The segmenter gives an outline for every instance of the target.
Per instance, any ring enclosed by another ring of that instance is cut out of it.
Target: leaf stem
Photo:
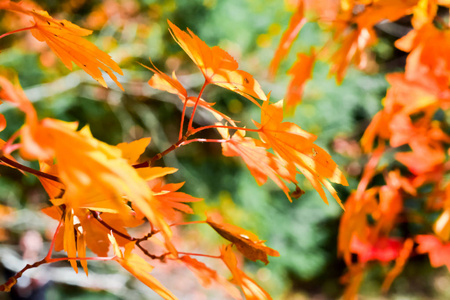
[[[49,250],[46,257],[45,258],[47,261],[51,259],[52,252],[54,247],[57,235],[61,227],[63,222],[64,214],[62,214],[61,218],[58,225],[56,229],[52,240],[50,246]]]
[[[183,139],[182,138],[183,132],[183,128],[185,116],[186,110],[188,99],[186,98],[184,102],[183,107],[181,119],[180,125],[179,136],[179,140]]]
[[[207,129],[218,128],[223,128],[230,129],[247,131],[252,132],[259,132],[262,130],[258,129],[252,129],[241,127],[232,126],[220,125],[207,125],[209,126],[205,126],[194,129],[189,132],[189,135],[193,135],[199,132]]]
[[[34,28],[37,26],[35,25],[28,27],[15,30],[5,33],[1,35],[0,34],[0,39],[9,35],[23,31],[29,30]]]
[[[202,94],[203,94],[205,88],[209,83],[208,79],[207,81],[206,79],[201,89],[197,98],[191,115],[188,126],[187,132],[189,132],[192,130],[192,126],[195,113],[200,99]]]

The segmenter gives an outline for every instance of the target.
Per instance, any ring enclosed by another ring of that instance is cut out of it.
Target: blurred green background
[[[218,45],[235,57],[242,69],[253,75],[261,84],[266,93],[272,90],[271,101],[283,99],[290,78],[286,73],[299,52],[309,52],[311,46],[321,46],[330,36],[315,24],[307,22],[282,65],[275,80],[269,81],[267,77],[268,65],[292,13],[279,1],[233,0],[151,1],[38,1],[54,18],[65,19],[95,32],[88,38],[111,56],[121,67],[126,75],[119,77],[126,91],[120,91],[111,80],[109,89],[104,89],[76,66],[71,73],[54,55],[47,46],[34,40],[29,33],[20,33],[0,39],[0,68],[15,70],[25,91],[36,107],[41,118],[48,117],[80,122],[80,126],[89,125],[95,137],[111,144],[152,136],[152,143],[145,153],[148,158],[172,145],[177,139],[182,105],[176,96],[153,90],[146,84],[152,73],[137,63],[149,64],[149,57],[158,68],[167,73],[174,71],[193,96],[203,84],[200,72],[170,36],[166,19],[170,20],[182,29],[189,28],[210,46]],[[337,231],[341,209],[332,199],[327,207],[306,180],[300,179],[301,187],[308,192],[291,204],[279,189],[270,182],[260,188],[240,159],[222,157],[220,145],[193,143],[168,155],[160,164],[180,169],[169,180],[173,182],[186,181],[183,191],[206,200],[193,206],[197,219],[202,219],[206,210],[219,209],[228,220],[255,233],[281,254],[266,266],[259,262],[246,264],[246,270],[276,299],[337,299],[343,292],[338,278],[345,272],[344,264],[336,255]],[[328,75],[329,65],[321,60],[316,64],[312,79],[306,86],[303,102],[287,120],[318,136],[317,144],[326,149],[345,172],[350,183],[349,187],[336,186],[343,200],[356,186],[366,159],[361,153],[358,142],[371,117],[378,110],[387,86],[382,72],[402,67],[402,54],[395,51],[392,45],[393,37],[380,31],[381,41],[374,49],[373,58],[377,62],[371,75],[351,69],[339,87]],[[40,241],[42,254],[48,249],[48,239],[54,224],[39,213],[39,209],[50,204],[37,179],[0,166],[0,203],[13,208],[14,212],[0,221],[3,232],[0,257],[5,270],[15,266],[6,264],[9,257],[19,259],[27,240]],[[39,274],[30,274],[33,279],[46,299],[159,299],[113,264],[89,263],[91,273],[87,279],[84,274],[76,274],[64,264],[46,269]],[[417,259],[394,284],[390,294],[385,298],[402,299],[446,298],[448,280],[440,270],[434,275],[435,281],[414,279],[418,272],[428,271],[426,259]],[[198,285],[194,275],[171,266],[168,271],[159,273],[155,270],[155,275],[181,299],[227,299],[215,288],[205,290]],[[217,103],[215,108],[240,121],[242,126],[252,126],[251,119],[259,121],[259,113],[249,101],[227,90],[209,86],[203,96],[205,100]],[[189,237],[193,248],[215,251],[223,239],[205,226],[198,226],[181,234]],[[383,277],[380,266],[369,273],[361,289],[365,299],[380,299],[379,288]],[[4,103],[0,108],[8,122],[8,127],[0,134],[0,138],[7,139],[23,124],[23,114]],[[0,12],[1,33],[16,29],[15,14]],[[200,114],[196,125],[214,122],[209,114]],[[5,299],[26,296],[27,287],[14,294],[0,294]],[[408,286],[408,282],[415,282],[413,291]],[[210,138],[218,138],[212,132]]]

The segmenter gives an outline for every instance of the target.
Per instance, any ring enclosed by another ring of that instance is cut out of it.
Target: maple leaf
[[[436,268],[445,265],[450,272],[450,242],[444,243],[438,238],[432,235],[417,235],[415,241],[419,244],[416,250],[419,253],[428,253],[431,265]]]
[[[162,181],[158,179],[158,183],[152,186],[151,190],[153,191],[155,199],[160,202],[159,211],[167,218],[173,220],[176,218],[175,211],[176,210],[189,214],[193,214],[194,213],[191,207],[184,203],[197,202],[202,201],[202,198],[198,198],[182,192],[177,192],[184,184],[184,182],[179,183],[175,183],[162,185]]]
[[[125,201],[129,200],[138,208],[155,227],[161,229],[166,241],[166,245],[172,253],[177,253],[170,242],[171,230],[158,211],[157,203],[145,181],[139,173],[157,173],[151,168],[140,169],[138,173],[122,156],[122,152],[119,148],[105,144],[94,138],[87,127],[80,131],[76,131],[77,123],[68,123],[52,119],[37,120],[36,113],[28,99],[24,96],[19,98],[19,106],[27,115],[27,123],[21,128],[22,137],[21,154],[24,158],[31,159],[48,160],[56,158],[58,165],[58,175],[65,186],[64,203],[68,209],[77,208],[91,209],[96,211],[111,212],[117,213],[127,211]]]
[[[331,158],[331,156],[318,146],[314,144],[316,136],[303,130],[296,124],[287,122],[283,122],[283,100],[281,100],[274,104],[269,104],[267,101],[263,103],[261,117],[261,124],[254,121],[255,125],[259,128],[259,135],[267,148],[272,148],[278,156],[286,162],[288,171],[292,173],[296,168],[308,179],[326,204],[328,202],[321,185],[327,189],[343,209],[343,207],[335,189],[328,181],[348,185],[347,181],[335,162]]]
[[[340,84],[343,80],[345,74],[348,67],[352,61],[361,69],[366,67],[368,60],[367,54],[365,51],[368,47],[374,44],[376,40],[376,34],[372,28],[362,27],[363,28],[351,29],[346,28],[344,32],[340,35],[336,35],[341,42],[341,46],[335,51],[330,60],[331,65],[329,74],[336,74],[336,81]]]
[[[209,268],[204,263],[197,260],[187,255],[183,255],[179,260],[183,262],[197,277],[201,283],[203,287],[208,287],[214,282],[218,283],[221,287],[235,299],[241,300],[242,298],[240,293],[238,289],[224,278],[222,276],[218,275],[216,271]]]
[[[13,83],[6,78],[0,75],[0,98],[11,103],[16,106],[26,114],[27,122],[33,123],[37,121],[37,115],[31,103],[28,99],[17,80]]]
[[[289,110],[294,110],[292,109],[301,103],[303,95],[304,88],[306,81],[311,78],[316,56],[313,50],[309,56],[300,52],[297,56],[297,60],[288,72],[289,75],[294,76],[288,86],[286,97],[286,108]]]
[[[450,59],[447,54],[450,50],[450,29],[441,30],[437,28],[432,24],[427,24],[418,29],[412,30],[406,35],[395,42],[395,46],[399,49],[406,52],[410,52],[406,60],[405,75],[408,80],[419,82],[425,77],[430,77],[425,74],[429,73],[436,78],[439,87],[443,89],[448,89],[448,85],[450,81]]]
[[[340,282],[347,285],[344,292],[343,296],[343,300],[358,300],[357,294],[360,286],[364,277],[364,264],[355,264],[349,266],[349,271],[344,275],[340,278]]]
[[[64,184],[46,178],[40,177],[39,178],[40,182],[51,199],[58,198],[60,198],[65,189]],[[54,161],[40,161],[39,163],[40,167],[40,171],[51,175],[57,176],[58,172],[57,165],[52,162]]]
[[[259,240],[257,236],[251,232],[234,225],[221,222],[217,220],[213,220],[211,216],[208,216],[206,222],[218,233],[224,238],[230,241],[235,244],[237,248],[244,256],[253,261],[260,260],[267,264],[268,262],[267,255],[274,256],[279,256],[279,253],[275,250],[264,245],[264,241]]]
[[[259,99],[266,100],[267,98],[265,94],[262,90],[258,82],[248,73],[238,69],[238,64],[230,54],[216,46],[210,47],[190,30],[188,28],[188,33],[184,32],[168,20],[170,28],[170,32],[175,40],[194,62],[199,68],[203,74],[207,83],[211,83],[233,91],[245,97],[256,104],[259,105],[252,97]]]
[[[157,293],[163,298],[167,300],[176,300],[177,298],[155,278],[149,273],[154,269],[149,263],[139,256],[131,252],[135,246],[134,242],[129,243],[125,245],[125,250],[123,253],[120,249],[113,235],[108,235],[110,241],[113,246],[114,252],[116,256],[115,260],[124,268],[134,276],[153,290]]]
[[[4,9],[28,15],[33,18],[34,24],[30,29],[33,36],[38,40],[42,42],[46,42],[51,49],[62,61],[67,68],[72,70],[72,61],[101,84],[102,86],[107,87],[106,83],[102,75],[101,70],[107,73],[110,78],[123,90],[122,86],[118,81],[114,73],[124,74],[116,62],[113,61],[109,55],[99,49],[93,44],[82,37],[92,34],[92,31],[80,27],[66,20],[61,20],[53,19],[46,11],[34,10],[29,10],[14,2],[7,2]]]
[[[377,188],[372,188],[359,193],[352,193],[345,203],[345,211],[340,221],[338,241],[338,253],[343,256],[347,265],[351,265],[351,245],[354,237],[357,236],[359,240],[366,242],[366,230],[368,226],[367,220],[367,216],[374,212],[377,208],[377,201],[376,197],[378,190]]]
[[[245,132],[243,131],[237,131],[230,139],[228,129],[217,128],[223,137],[228,140],[222,144],[222,154],[229,157],[238,156],[242,158],[248,168],[258,184],[261,185],[265,183],[269,177],[280,187],[291,202],[293,202],[289,194],[289,189],[281,179],[282,178],[295,183],[295,174],[289,174],[282,161],[274,155],[266,150],[262,145],[258,146],[261,142],[252,138],[244,136]]]
[[[153,68],[143,65],[146,68],[152,71],[154,74],[148,82],[150,86],[156,89],[164,91],[177,95],[182,102],[187,107],[193,107],[197,99],[196,97],[189,97],[187,92],[183,85],[179,82],[174,71],[171,77],[166,74],[162,72],[153,65]],[[206,110],[212,113],[219,122],[223,119],[227,120],[229,123],[233,124],[236,122],[226,115],[212,108],[215,103],[209,103],[202,99],[199,99],[198,106],[202,107]]]
[[[293,42],[298,35],[300,31],[303,27],[307,20],[304,13],[304,4],[302,0],[300,0],[295,12],[292,16],[290,21],[288,27],[281,38],[280,42],[270,64],[269,69],[269,76],[274,77],[277,70],[282,59],[286,57],[291,47]]]
[[[221,253],[222,259],[228,268],[231,272],[233,277],[232,276],[231,282],[241,287],[244,294],[247,300],[263,300],[272,299],[271,296],[241,270],[237,267],[237,261],[236,257],[231,248],[231,244],[226,246],[224,246],[220,249]]]
[[[181,257],[180,258],[180,262],[181,261],[191,270],[195,273],[201,282],[202,286],[207,287],[211,285],[213,281],[217,280],[218,276],[217,271],[213,270],[208,267],[203,263],[195,259],[190,257],[190,256],[185,255]]]
[[[360,240],[356,235],[354,235],[351,242],[350,248],[352,253],[357,253],[359,262],[364,263],[372,260],[376,260],[382,262],[388,262],[397,258],[399,255],[403,245],[399,240],[395,238],[384,237],[380,237],[374,242],[370,243],[365,243]]]
[[[370,2],[370,5],[366,5],[363,11],[356,16],[354,20],[360,28],[370,28],[372,27],[381,21],[386,20],[394,21],[400,18],[405,15],[411,14],[415,5],[417,4],[418,0],[378,0],[374,2]]]
[[[149,138],[144,138],[130,142],[131,143],[120,143],[115,146],[120,149],[122,152],[122,157],[127,160],[128,164],[132,164],[136,163],[149,144],[151,140],[150,136]]]
[[[383,280],[382,289],[383,292],[387,292],[395,278],[403,271],[405,265],[411,254],[414,244],[414,243],[413,239],[408,238],[410,239],[406,239],[400,252],[399,255],[396,260],[394,266],[389,272],[386,276],[384,282]]]

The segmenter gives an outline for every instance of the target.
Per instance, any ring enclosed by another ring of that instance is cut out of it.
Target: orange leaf
[[[42,185],[46,191],[50,198],[54,199],[55,198],[59,198],[62,193],[64,190],[64,186],[62,183],[52,180],[41,177],[39,177],[39,179]],[[39,161],[40,167],[40,171],[53,175],[58,176],[57,165],[53,164],[52,160],[47,162],[43,161]]]
[[[357,15],[355,21],[360,28],[370,28],[382,21],[388,19],[386,20],[394,21],[404,16],[412,13],[413,7],[417,4],[418,0],[378,0],[369,4],[371,5],[366,5],[363,12]]]
[[[362,28],[346,30],[340,37],[341,45],[338,49],[332,56],[330,60],[331,61],[330,74],[336,74],[336,81],[340,84],[342,81],[348,67],[352,61],[361,69],[365,68],[367,64],[368,58],[365,49],[375,43],[376,39],[376,35],[374,31],[371,27],[362,27]]]
[[[181,261],[186,264],[187,267],[195,273],[200,280],[202,284],[202,286],[206,287],[210,286],[213,281],[217,279],[218,275],[217,272],[209,268],[203,263],[197,260],[185,255],[180,258]]]
[[[304,88],[306,81],[311,78],[315,60],[316,56],[313,50],[310,56],[309,56],[300,52],[297,56],[297,60],[288,72],[289,75],[294,76],[289,84],[286,97],[286,108],[289,110],[293,110],[297,105],[301,103],[303,95]]]
[[[234,253],[232,252],[231,245],[224,246],[220,249],[221,251],[222,259],[228,268],[231,272],[233,277],[230,281],[241,287],[245,296],[247,300],[272,300],[271,296],[264,290],[254,281],[238,268],[237,264],[237,260]]]
[[[122,69],[113,61],[109,55],[99,49],[93,44],[81,37],[89,35],[93,32],[80,27],[66,20],[57,20],[52,18],[46,11],[30,10],[24,8],[19,4],[13,2],[9,2],[6,8],[8,10],[25,14],[32,17],[35,23],[31,31],[32,35],[38,40],[42,42],[46,42],[52,50],[62,61],[67,68],[72,70],[72,61],[100,83],[102,86],[107,87],[106,83],[102,76],[101,70],[107,73],[112,80],[123,90],[122,86],[118,81],[113,71],[123,75]]]
[[[180,258],[180,260],[198,277],[203,287],[210,287],[211,283],[216,282],[220,284],[233,298],[238,300],[242,299],[239,290],[229,282],[221,276],[218,275],[216,271],[211,269],[201,262],[189,256],[185,255]]]
[[[393,268],[392,268],[386,276],[386,277],[382,285],[382,291],[386,293],[389,289],[392,283],[395,279],[403,270],[406,263],[409,258],[412,251],[414,245],[414,241],[411,239],[407,239],[404,243],[402,248]]]
[[[190,214],[194,213],[191,207],[183,202],[195,202],[202,201],[202,198],[197,198],[185,193],[176,191],[183,186],[184,182],[179,184],[167,184],[163,186],[156,186],[152,188],[156,201],[157,199],[160,203],[159,209],[164,216],[169,219],[174,220],[175,218],[175,209],[182,212]]]
[[[191,31],[188,28],[188,33],[181,30],[168,20],[170,31],[174,39],[196,64],[203,74],[207,83],[211,83],[225,88],[240,94],[256,104],[259,105],[252,97],[264,100],[268,99],[258,83],[249,73],[238,69],[238,64],[230,54],[216,46],[211,48]]]
[[[169,300],[176,300],[177,298],[155,278],[149,274],[154,268],[149,264],[141,257],[131,252],[134,248],[135,244],[134,242],[128,243],[125,247],[125,252],[123,253],[119,248],[117,243],[115,239],[112,235],[108,235],[116,256],[116,260],[128,271],[134,276],[153,290],[157,293],[163,298]]]
[[[240,156],[243,160],[258,184],[261,185],[267,181],[267,177],[270,177],[283,191],[291,202],[293,202],[289,194],[289,189],[279,177],[295,183],[295,174],[289,174],[281,160],[261,146],[257,146],[261,142],[249,137],[244,137],[244,133],[238,130],[230,139],[228,131],[219,129],[223,137],[229,139],[222,144],[223,155],[229,157]]]
[[[209,215],[206,221],[210,226],[224,238],[230,241],[235,244],[237,248],[244,256],[253,261],[260,260],[267,264],[268,264],[268,260],[267,255],[274,256],[279,256],[279,253],[275,250],[264,245],[262,241],[254,234],[251,232],[234,225],[212,220],[212,219]]]
[[[131,143],[121,143],[116,146],[118,148],[122,151],[122,157],[126,159],[127,160],[129,164],[133,164],[137,162],[139,158],[145,150],[151,140],[150,136],[149,138],[144,138],[130,142]]]
[[[275,104],[271,104],[267,101],[262,104],[261,124],[254,122],[260,129],[259,134],[267,148],[271,147],[279,157],[285,161],[287,165],[287,169],[291,172],[297,168],[311,183],[317,191],[326,204],[328,202],[321,185],[324,185],[327,190],[331,193],[341,207],[343,207],[335,189],[328,181],[348,185],[347,181],[335,162],[331,158],[331,156],[318,146],[314,144],[316,136],[301,129],[298,125],[287,122],[282,122],[283,118],[283,99]]]
[[[184,105],[185,101],[187,107],[191,107],[195,105],[197,98],[193,97],[188,97],[188,94],[186,90],[176,77],[174,71],[171,77],[162,72],[154,66],[152,68],[142,65],[146,68],[155,73],[148,82],[150,86],[156,89],[164,91],[177,95]],[[202,99],[199,99],[198,105],[206,110],[210,111],[215,117],[219,122],[223,119],[227,120],[229,123],[233,124],[236,122],[226,115],[212,108],[215,103],[209,103]]]
[[[364,277],[364,265],[360,264],[356,264],[358,265],[353,265],[349,267],[349,271],[345,275],[341,277],[341,282],[347,285],[344,292],[343,296],[343,300],[356,300],[358,299],[357,295],[361,284]]]
[[[288,27],[284,33],[280,41],[279,45],[271,62],[269,68],[269,76],[274,77],[281,61],[283,59],[287,56],[289,50],[293,42],[297,36],[304,25],[307,21],[304,14],[304,5],[303,0],[300,0],[296,11],[292,16]]]
[[[406,35],[395,42],[395,46],[401,50],[406,52],[410,52],[406,60],[405,75],[407,79],[412,81],[421,82],[425,77],[429,77],[428,73],[436,78],[439,87],[443,90],[448,89],[450,73],[450,59],[448,54],[450,50],[450,29],[438,29],[432,24],[427,24],[418,29],[412,30]]]
[[[428,253],[431,265],[436,268],[445,265],[450,271],[450,243],[444,243],[436,237],[432,235],[416,235],[416,241],[419,245],[416,251],[419,253]]]

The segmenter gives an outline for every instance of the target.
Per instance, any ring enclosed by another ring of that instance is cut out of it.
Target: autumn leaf
[[[414,244],[414,243],[413,239],[406,239],[400,252],[399,255],[396,260],[394,266],[389,272],[386,276],[384,282],[383,280],[382,289],[383,292],[387,292],[389,289],[392,283],[395,279],[403,270],[405,265],[411,254]]]
[[[33,123],[37,121],[37,115],[31,103],[20,86],[17,79],[15,80],[14,84],[6,78],[0,75],[0,98],[11,103],[17,107],[21,110],[26,114],[27,122]]]
[[[355,264],[349,266],[349,271],[344,275],[340,279],[341,283],[346,284],[345,290],[343,294],[343,300],[357,300],[358,298],[357,296],[359,288],[363,280],[364,276],[364,264]]]
[[[266,150],[259,141],[249,137],[245,137],[243,131],[238,131],[230,138],[228,130],[217,129],[226,140],[226,142],[222,143],[222,152],[224,156],[232,157],[237,156],[241,157],[255,179],[259,186],[266,182],[268,177],[272,179],[283,191],[290,201],[292,202],[289,192],[289,189],[281,178],[296,183],[295,178],[295,174],[290,174],[285,167],[283,161],[279,159],[274,155]]]
[[[187,267],[195,273],[201,282],[203,287],[209,287],[213,281],[217,280],[218,276],[217,272],[216,271],[209,268],[203,263],[195,259],[190,257],[190,256],[185,255],[179,258],[181,259],[179,260],[186,264]]]
[[[292,16],[288,27],[281,38],[280,42],[270,64],[269,69],[269,76],[274,77],[281,61],[287,56],[288,52],[291,47],[293,42],[307,21],[305,17],[304,6],[303,0],[299,0],[297,8],[295,12]]]
[[[370,28],[380,22],[384,20],[394,21],[400,18],[405,15],[411,14],[415,5],[417,4],[418,0],[379,0],[377,1],[365,6],[364,10],[356,16],[354,20],[360,28]]]
[[[217,273],[216,271],[211,269],[202,262],[187,255],[184,255],[178,259],[184,263],[186,267],[192,271],[197,277],[201,283],[205,287],[210,287],[212,283],[216,282],[231,296],[235,299],[242,300],[241,294],[238,289],[224,278]]]
[[[120,249],[113,235],[108,235],[110,241],[113,246],[114,251],[116,258],[115,260],[124,268],[128,271],[135,277],[145,284],[157,293],[164,299],[169,300],[177,300],[176,296],[161,284],[157,279],[153,277],[150,273],[153,269],[153,267],[141,257],[131,252],[135,246],[135,242],[131,242],[125,245],[125,250],[123,253]]]
[[[157,185],[155,185],[150,189],[153,191],[155,199],[160,202],[159,210],[165,217],[169,219],[174,220],[176,216],[175,214],[175,210],[190,214],[194,213],[191,207],[185,203],[198,202],[204,200],[201,198],[194,197],[188,194],[178,191],[184,184],[184,182],[180,183],[176,183],[162,185],[160,180]]]
[[[450,29],[445,29],[441,30],[437,28],[432,24],[427,24],[418,29],[412,30],[406,35],[395,42],[395,46],[402,51],[409,52],[406,60],[405,75],[408,80],[418,82],[429,77],[428,73],[435,78],[439,87],[443,90],[448,89],[450,74],[450,59],[447,54],[450,50]]]
[[[174,39],[196,64],[203,74],[207,83],[212,83],[240,94],[256,104],[259,105],[252,97],[263,100],[267,99],[258,82],[248,73],[238,69],[238,64],[230,54],[216,46],[211,48],[191,31],[188,29],[187,33],[181,30],[174,24],[169,21],[170,31]]]
[[[353,193],[347,200],[345,204],[345,211],[340,221],[338,241],[338,254],[342,255],[347,265],[351,264],[352,243],[355,236],[361,241],[366,242],[367,237],[366,232],[368,225],[367,216],[376,211],[377,207],[377,199],[376,199],[378,188],[376,187],[366,190],[361,193]]]
[[[431,266],[435,268],[445,265],[450,272],[450,243],[444,243],[438,238],[432,235],[417,235],[415,241],[419,244],[416,251],[423,254],[428,253],[430,261]]]
[[[144,138],[130,142],[131,143],[120,143],[115,146],[120,149],[122,152],[122,157],[127,160],[128,164],[132,164],[136,163],[141,155],[142,155],[146,148],[149,144],[151,140],[150,136],[149,138]]]
[[[368,57],[366,51],[367,48],[375,43],[376,39],[376,35],[373,29],[369,27],[359,27],[356,29],[347,29],[337,36],[337,39],[341,42],[341,46],[335,51],[330,59],[331,66],[329,74],[336,74],[336,81],[340,84],[342,82],[347,69],[351,62],[353,62],[361,69],[365,68],[368,62]]]
[[[242,271],[238,268],[237,264],[237,260],[231,248],[231,244],[226,246],[222,246],[221,253],[222,259],[228,268],[231,272],[233,277],[232,276],[231,282],[241,287],[242,290],[247,300],[272,300],[271,296],[264,290],[253,280],[249,277]]]
[[[358,262],[365,263],[369,261],[376,260],[382,262],[388,262],[396,259],[399,255],[403,245],[402,242],[395,238],[387,237],[379,237],[376,241],[372,242],[368,242],[364,243],[355,234],[352,239],[350,247],[352,253],[358,254]]]
[[[293,77],[288,86],[286,97],[286,108],[291,111],[299,104],[301,103],[303,95],[304,88],[306,81],[311,78],[316,56],[313,49],[310,56],[302,53],[297,54],[297,60],[287,73]]]
[[[113,61],[109,55],[99,49],[93,44],[82,37],[92,34],[92,31],[80,27],[66,20],[60,20],[54,19],[45,11],[33,10],[29,10],[14,2],[8,2],[5,9],[18,13],[25,14],[33,18],[34,24],[30,29],[33,36],[38,40],[46,43],[61,60],[68,69],[72,70],[72,62],[81,68],[101,84],[102,86],[107,87],[101,71],[106,72],[111,79],[123,90],[122,86],[118,81],[114,73],[124,74],[116,62]]]
[[[263,103],[261,117],[261,124],[254,122],[259,129],[258,133],[267,148],[272,148],[277,156],[284,160],[287,164],[287,171],[292,172],[296,169],[307,178],[319,194],[325,203],[328,203],[326,196],[322,188],[322,184],[328,190],[342,208],[344,208],[338,196],[336,191],[329,181],[344,185],[348,185],[347,181],[335,162],[331,158],[331,156],[318,146],[314,144],[316,136],[303,130],[296,124],[287,122],[283,122],[283,99],[275,104],[271,104],[267,101]]]
[[[61,183],[56,181],[41,177],[39,177],[39,179],[42,185],[51,199],[60,198],[65,189],[64,184]],[[58,176],[58,172],[57,165],[55,164],[51,161],[40,161],[39,163],[40,167],[40,171],[51,175]]]
[[[179,82],[174,71],[171,77],[166,74],[162,72],[153,65],[153,68],[143,65],[146,68],[153,72],[154,74],[148,82],[148,83],[152,88],[168,92],[177,95],[182,102],[187,107],[193,107],[198,97],[189,97],[187,92],[183,85]],[[226,115],[212,108],[215,103],[210,103],[200,98],[197,105],[212,113],[217,120],[220,121],[224,119],[233,125],[236,122]]]
[[[206,222],[218,233],[224,238],[235,244],[237,248],[244,256],[253,261],[260,260],[267,264],[268,262],[267,255],[279,257],[279,253],[275,250],[264,245],[264,241],[259,240],[257,236],[251,232],[234,225],[221,222],[217,220],[213,220],[211,216],[208,216]]]

